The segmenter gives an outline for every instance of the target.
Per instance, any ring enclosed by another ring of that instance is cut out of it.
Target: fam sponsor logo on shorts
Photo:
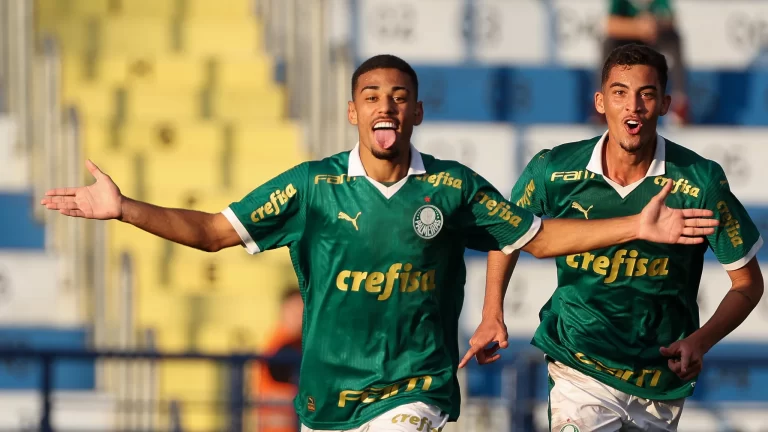
[[[627,277],[659,276],[666,277],[668,272],[669,257],[650,258],[641,256],[638,250],[618,249],[612,257],[596,255],[589,252],[566,256],[566,264],[573,269],[592,272],[599,275],[606,276],[602,282],[608,284],[615,282],[620,275]]]
[[[257,223],[269,216],[274,215],[278,215],[281,213],[281,209],[287,205],[290,199],[294,197],[297,192],[295,188],[292,184],[288,184],[284,190],[278,189],[271,193],[268,201],[251,213],[251,218],[252,222]]]
[[[336,286],[339,290],[357,292],[364,286],[365,291],[372,294],[377,294],[378,301],[384,301],[390,298],[393,292],[397,290],[403,293],[412,293],[418,291],[424,292],[434,290],[436,286],[435,282],[436,270],[419,271],[414,269],[412,263],[393,263],[386,272],[375,272],[343,270],[336,276]]]
[[[444,222],[442,213],[439,208],[432,205],[424,205],[415,212],[413,219],[413,226],[416,233],[422,238],[427,239],[431,239],[437,236],[441,230]]]
[[[429,418],[425,417],[421,417],[413,415],[407,414],[396,414],[392,419],[392,424],[403,423],[408,423],[414,426],[419,426],[414,429],[418,432],[424,431],[427,432],[441,432],[444,427],[434,428],[432,422]]]
[[[359,402],[365,404],[369,404],[380,400],[384,400],[400,393],[401,392],[406,393],[414,391],[419,388],[423,391],[428,391],[432,385],[433,379],[431,376],[422,376],[409,378],[385,387],[372,387],[362,390],[342,390],[339,395],[338,408],[344,408],[348,402]],[[417,385],[421,382],[421,386]]]

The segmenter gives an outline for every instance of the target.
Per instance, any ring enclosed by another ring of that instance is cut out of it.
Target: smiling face
[[[646,147],[654,145],[657,133],[658,118],[667,113],[671,100],[669,96],[665,94],[657,72],[655,68],[647,65],[638,64],[633,66],[619,65],[612,67],[602,86],[601,92],[595,94],[595,106],[598,112],[606,115],[609,132],[609,139],[617,143],[621,148],[630,153],[635,153]]]
[[[348,105],[348,119],[351,124],[357,125],[361,147],[369,151],[378,159],[393,160],[404,154],[408,154],[413,127],[420,124],[423,119],[422,103],[417,100],[414,85],[409,75],[397,69],[383,68],[369,71],[359,76],[353,94],[353,99]]]

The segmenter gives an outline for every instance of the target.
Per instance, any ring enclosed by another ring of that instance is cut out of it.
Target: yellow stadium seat
[[[172,52],[172,27],[169,20],[144,18],[140,19],[130,18],[110,18],[101,21],[99,51],[104,55],[162,55]]]
[[[79,85],[96,80],[102,85],[125,86],[129,88],[133,85],[149,87],[162,87],[168,90],[187,90],[191,88],[202,88],[206,83],[206,71],[202,61],[173,55],[156,57],[152,56],[140,56],[132,57],[114,56],[107,54],[93,60],[93,66],[89,65],[87,56],[79,55],[65,56],[62,60],[62,67],[64,78],[67,82]]]
[[[248,122],[275,122],[280,121],[286,116],[286,100],[284,91],[278,87],[274,86],[265,89],[245,92],[241,91],[224,90],[215,92],[213,96],[213,110],[217,118],[235,121]]]
[[[115,12],[123,17],[138,18],[154,17],[161,18],[169,18],[179,14],[181,11],[179,8],[180,2],[177,0],[123,0],[115,2]]]
[[[118,97],[117,89],[107,86],[90,85],[92,86],[78,86],[64,87],[62,95],[62,103],[65,105],[74,105],[79,111],[85,122],[95,119],[111,118],[116,112]]]
[[[193,17],[238,18],[243,17],[252,17],[254,12],[252,7],[253,3],[251,0],[219,0],[215,2],[208,0],[186,0],[186,15]]]
[[[170,154],[155,154],[147,159],[146,176],[146,182],[154,188],[183,191],[198,187],[217,188],[223,185],[222,164],[211,158],[191,158],[197,156],[189,154],[179,155]]]
[[[110,12],[110,0],[37,0],[35,3],[35,12],[39,17],[52,18],[58,20],[87,17],[100,17],[107,16]]]
[[[273,86],[273,78],[274,66],[272,61],[266,56],[256,56],[252,59],[223,59],[217,63],[217,70],[215,84],[216,88],[226,91],[239,90],[239,91],[250,90],[262,90]]]
[[[162,121],[191,121],[197,119],[202,119],[202,102],[199,90],[183,90],[169,91],[163,87],[147,86],[140,86],[136,85],[127,90],[126,95],[125,120],[131,122]]]
[[[187,152],[215,155],[223,149],[224,130],[222,125],[212,122],[196,122],[192,123],[178,122],[136,122],[123,125],[119,128],[120,142],[127,147],[139,150],[150,150],[158,152],[176,152],[181,155]]]
[[[234,127],[234,146],[238,159],[257,160],[267,164],[278,163],[288,160],[291,164],[309,159],[309,154],[303,150],[301,130],[297,123],[281,122],[273,124],[262,124],[250,125],[244,122]]]
[[[247,17],[240,20],[205,18],[189,19],[184,22],[182,31],[183,37],[182,49],[186,53],[196,56],[211,56],[220,58],[235,57],[242,57],[251,58],[259,54],[262,47],[260,29],[255,19]]]
[[[174,286],[178,288],[179,292],[196,293],[214,296],[231,295],[241,295],[251,297],[259,297],[264,295],[264,291],[271,291],[295,283],[296,278],[292,267],[289,262],[285,262],[281,265],[277,265],[270,260],[263,257],[250,257],[250,263],[243,258],[249,255],[239,246],[229,250],[243,256],[228,260],[224,251],[195,257],[191,259],[188,254],[173,257],[171,276]]]

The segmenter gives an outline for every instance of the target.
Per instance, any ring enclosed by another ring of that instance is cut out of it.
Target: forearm
[[[124,197],[122,197],[122,216],[120,220],[164,239],[187,246],[206,251],[213,251],[217,249],[216,240],[209,235],[212,222],[213,215],[208,213],[190,210],[166,208]]]
[[[709,351],[712,347],[738,327],[749,315],[757,305],[762,295],[763,289],[761,285],[754,284],[745,286],[735,286],[731,288],[722,301],[713,315],[704,326],[703,326],[692,335],[699,340],[705,352]]]
[[[636,240],[638,232],[639,220],[637,215],[617,218],[597,220],[555,219],[543,220],[541,228],[535,237],[521,249],[539,258],[545,258],[575,254]]]
[[[485,295],[482,313],[483,319],[499,317],[503,317],[503,305],[506,292],[513,271],[519,256],[519,251],[515,251],[509,255],[499,251],[491,251],[488,255]]]

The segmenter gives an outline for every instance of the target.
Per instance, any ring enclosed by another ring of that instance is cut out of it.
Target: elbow
[[[553,255],[549,253],[543,245],[541,241],[537,239],[538,236],[523,247],[522,250],[530,254],[536,258],[539,259],[551,258]]]

